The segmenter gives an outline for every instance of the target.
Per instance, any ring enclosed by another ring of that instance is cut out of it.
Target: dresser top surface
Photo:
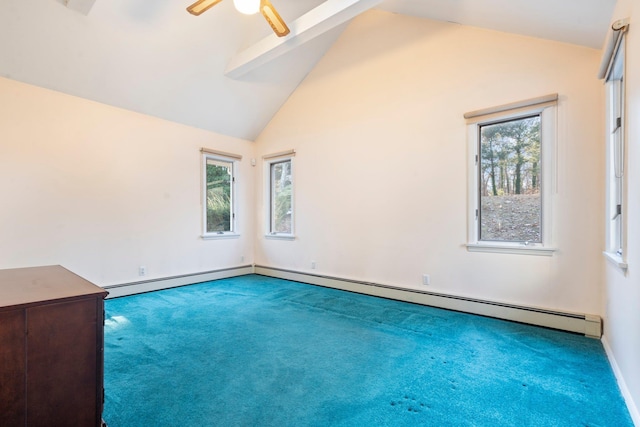
[[[0,309],[10,307],[20,306],[50,301],[94,295],[104,297],[108,292],[101,288],[60,266],[44,266],[25,268],[0,270]]]

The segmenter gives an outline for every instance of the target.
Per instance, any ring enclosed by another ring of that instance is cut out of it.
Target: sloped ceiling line
[[[275,34],[271,34],[248,48],[235,55],[231,60],[225,72],[226,77],[238,78],[258,67],[277,58],[307,42],[323,34],[379,4],[383,0],[328,0],[302,16],[289,25],[291,30],[290,36],[279,38]]]

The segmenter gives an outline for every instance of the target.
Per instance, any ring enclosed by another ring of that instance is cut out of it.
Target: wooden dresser
[[[41,267],[0,270],[0,426],[38,426],[79,427],[100,426],[103,403],[103,336],[104,302],[107,292],[60,266]]]

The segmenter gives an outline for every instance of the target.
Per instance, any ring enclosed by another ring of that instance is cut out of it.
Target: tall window
[[[293,238],[294,230],[293,165],[293,160],[294,151],[269,156],[265,156],[265,181],[266,185],[265,192],[267,196],[265,203],[268,207],[267,218],[266,217],[267,228],[266,232],[269,237]]]
[[[270,233],[279,233],[292,234],[292,188],[291,159],[270,164],[270,185],[271,189],[270,193],[270,220]]]
[[[204,194],[203,198],[204,204],[204,232],[203,237],[223,237],[235,234],[235,211],[234,207],[235,189],[235,165],[237,158],[224,157],[203,150],[204,178]]]
[[[468,249],[474,251],[525,253],[540,255],[549,255],[553,254],[552,241],[552,203],[554,190],[555,128],[557,94],[465,114],[469,121],[468,129],[469,149],[469,204]]]
[[[625,164],[625,135],[624,131],[625,113],[625,93],[624,64],[625,60],[624,37],[614,53],[609,72],[606,78],[607,102],[607,127],[608,131],[607,152],[608,161],[607,174],[607,223],[608,239],[606,251],[611,255],[617,257],[620,262],[624,258],[625,234],[625,191],[624,186]]]

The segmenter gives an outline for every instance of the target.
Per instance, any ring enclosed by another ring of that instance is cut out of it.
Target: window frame
[[[295,183],[295,151],[291,150],[284,153],[267,156],[263,157],[264,161],[263,170],[264,168],[264,189],[265,223],[265,237],[270,239],[295,240]],[[272,196],[273,192],[272,167],[277,164],[285,162],[290,162],[291,172],[291,233],[286,233],[273,231],[272,227],[273,221],[272,217],[274,206],[274,201]]]
[[[467,249],[472,252],[486,252],[550,256],[557,250],[554,246],[554,226],[553,207],[555,203],[556,189],[557,126],[557,104],[555,101],[542,104],[520,106],[527,102],[513,103],[519,107],[510,109],[501,109],[489,114],[476,116],[467,122],[468,182],[468,206]],[[541,174],[540,190],[541,194],[541,243],[480,240],[480,181],[479,177],[480,159],[480,131],[482,126],[515,120],[521,118],[530,117],[540,115],[541,158],[540,162]]]
[[[236,202],[238,169],[238,162],[241,156],[218,154],[215,152],[202,150],[202,173],[201,181],[202,189],[201,194],[202,199],[201,203],[202,207],[202,233],[201,237],[206,240],[211,239],[235,238],[240,236],[237,227],[237,215]],[[231,215],[229,231],[207,232],[207,164],[210,159],[216,161],[228,163],[231,165],[230,202]]]
[[[606,201],[605,205],[606,239],[604,254],[612,263],[623,270],[627,269],[628,265],[626,261],[627,243],[627,218],[626,211],[628,199],[627,195],[626,160],[627,143],[626,126],[626,59],[625,34],[623,33],[619,44],[617,44],[612,54],[610,68],[605,78],[606,104]],[[619,59],[621,64],[617,65]]]

